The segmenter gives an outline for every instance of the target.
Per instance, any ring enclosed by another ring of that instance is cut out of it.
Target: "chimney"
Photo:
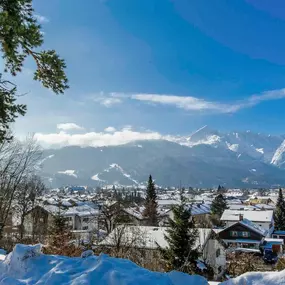
[[[239,214],[239,221],[242,221],[243,219],[243,214]]]

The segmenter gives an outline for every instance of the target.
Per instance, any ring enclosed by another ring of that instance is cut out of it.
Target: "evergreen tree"
[[[285,230],[285,203],[282,191],[282,189],[279,189],[279,194],[277,202],[276,207],[274,218],[274,226],[276,230]]]
[[[227,204],[225,197],[224,198],[223,194],[218,194],[213,201],[211,207],[211,212],[213,215],[217,215],[217,216],[221,217],[225,209],[226,211],[227,207],[228,209]]]
[[[224,194],[226,191],[225,187],[219,185],[217,189],[217,194]]]
[[[173,206],[173,212],[174,216],[173,220],[169,218],[169,227],[166,231],[165,238],[168,243],[168,247],[166,249],[160,248],[160,251],[164,260],[166,263],[167,270],[176,270],[185,272],[190,273],[194,273],[196,266],[196,260],[198,257],[198,252],[195,246],[198,234],[197,229],[195,229],[194,222],[191,215],[191,209],[187,209],[184,198],[181,194],[181,204]]]
[[[147,189],[146,193],[145,208],[143,215],[148,218],[148,225],[151,226],[157,226],[158,222],[157,203],[157,197],[156,192],[155,185],[152,179],[152,178],[151,174],[149,177]]]
[[[44,87],[51,89],[55,94],[63,93],[68,86],[68,81],[64,71],[66,66],[64,60],[59,57],[55,50],[42,50],[40,49],[44,42],[43,35],[40,25],[32,5],[32,0],[0,0],[0,43],[3,62],[3,67],[4,71],[9,73],[14,76],[21,72],[26,58],[29,57],[35,61],[36,65],[36,69],[34,73],[34,79],[40,81]],[[27,107],[23,104],[16,104],[17,94],[17,90],[15,85],[9,81],[4,79],[0,72],[0,142],[11,139],[9,132],[10,124],[14,122],[19,115],[25,115]]]

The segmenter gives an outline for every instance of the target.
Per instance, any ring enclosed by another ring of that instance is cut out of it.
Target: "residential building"
[[[232,225],[237,223],[239,221],[245,219],[250,221],[254,223],[258,226],[263,228],[268,231],[273,230],[274,221],[273,218],[273,211],[271,210],[266,211],[260,210],[232,210],[226,209],[221,217],[221,221],[224,222],[225,226],[228,227]]]
[[[269,231],[265,229],[246,219],[244,219],[234,223],[223,229],[215,230],[218,235],[228,247],[239,248],[253,248],[258,249],[260,244],[263,239],[269,235]]]

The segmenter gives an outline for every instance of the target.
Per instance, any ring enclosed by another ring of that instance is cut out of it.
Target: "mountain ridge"
[[[274,136],[254,133],[249,131],[224,133],[210,129],[207,125],[188,136],[173,137],[169,139],[139,140],[116,146],[90,147],[69,146],[58,149],[49,149],[44,151],[44,157],[41,174],[48,183],[54,187],[66,185],[77,185],[100,186],[108,184],[133,185],[137,186],[141,185],[146,181],[149,174],[153,175],[160,186],[177,186],[181,181],[184,186],[211,187],[220,184],[231,187],[265,187],[285,185],[285,169],[283,168],[285,159],[285,149],[284,136]]]

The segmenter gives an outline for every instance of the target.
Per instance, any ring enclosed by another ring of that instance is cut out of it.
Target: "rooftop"
[[[232,210],[229,209],[225,210],[221,218],[221,221],[239,221],[240,219],[240,215],[242,215],[244,219],[251,220],[249,221],[256,222],[268,222],[270,223],[273,219],[273,211],[271,210],[266,211],[246,210]]]

